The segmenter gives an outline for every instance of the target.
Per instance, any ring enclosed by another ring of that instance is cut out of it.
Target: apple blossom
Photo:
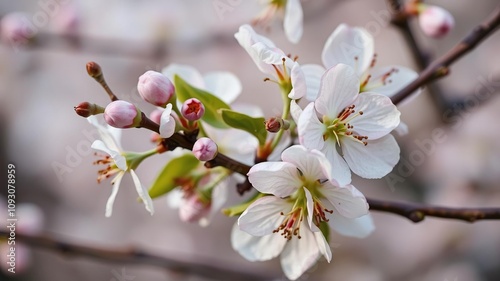
[[[253,22],[254,25],[268,25],[273,18],[276,13],[280,11],[284,12],[283,26],[287,39],[291,42],[295,44],[299,42],[302,36],[303,32],[303,13],[302,6],[299,0],[268,0],[267,7],[262,11],[260,15],[255,18]]]
[[[400,124],[400,113],[388,97],[380,94],[368,92],[359,95],[359,80],[353,68],[344,64],[338,64],[326,72],[321,81],[318,98],[307,106],[300,115],[298,123],[299,142],[310,149],[317,149],[324,153],[332,165],[331,173],[334,180],[342,187],[351,181],[351,170],[358,175],[365,178],[381,178],[390,172],[399,160],[399,146],[390,132]]]
[[[141,75],[138,82],[137,88],[140,95],[144,100],[154,105],[164,107],[167,103],[172,97],[175,93],[175,88],[171,81],[167,77],[160,73],[155,71],[150,70]]]
[[[215,158],[217,154],[217,144],[212,140],[210,138],[202,137],[195,142],[193,146],[192,151],[196,158],[201,161],[207,161],[211,160]]]
[[[108,126],[104,126],[100,124],[95,116],[91,116],[87,118],[89,122],[97,128],[102,140],[95,140],[90,147],[108,154],[94,163],[108,166],[98,172],[98,183],[116,174],[111,183],[113,186],[112,192],[107,202],[105,216],[109,218],[112,214],[112,210],[115,199],[119,189],[122,178],[128,172],[131,174],[137,193],[144,203],[146,210],[153,214],[154,210],[152,200],[149,195],[147,190],[141,183],[137,175],[134,171],[144,159],[156,153],[155,150],[141,154],[128,152],[123,152],[119,143],[121,135],[121,130]]]
[[[238,220],[239,229],[247,234],[242,233],[238,230],[233,229],[232,243],[234,248],[248,260],[265,260],[273,258],[281,254],[281,263],[286,276],[290,279],[295,280],[314,264],[322,254],[330,262],[331,252],[325,238],[319,228],[324,222],[342,234],[358,237],[364,237],[371,233],[374,227],[368,212],[368,205],[365,198],[354,186],[350,185],[339,187],[329,180],[331,165],[323,154],[316,150],[309,150],[302,146],[296,145],[284,150],[281,156],[283,162],[267,162],[259,163],[252,167],[248,174],[249,180],[259,192],[275,195],[262,197],[251,204],[242,214]]]
[[[141,121],[142,117],[141,111],[134,105],[128,102],[122,100],[118,100],[110,103],[106,106],[104,113],[104,118],[109,125],[116,128],[128,128],[135,127],[139,126]]]
[[[423,4],[419,10],[418,19],[419,25],[425,35],[436,38],[440,38],[448,34],[450,30],[454,27],[454,19],[450,12],[438,6],[428,5]]]
[[[203,104],[199,100],[195,98],[193,98],[186,100],[183,104],[181,109],[181,113],[183,117],[190,121],[196,121],[200,119],[201,119],[205,112],[205,108]]]

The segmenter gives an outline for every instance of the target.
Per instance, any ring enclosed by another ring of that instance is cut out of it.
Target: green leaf
[[[227,128],[227,126],[222,119],[219,110],[222,109],[230,109],[229,105],[228,105],[217,97],[212,94],[208,92],[194,87],[189,84],[185,81],[179,76],[175,74],[174,78],[174,82],[176,90],[176,94],[179,100],[183,102],[191,98],[195,98],[202,102],[205,108],[205,112],[202,118],[202,120],[206,122],[212,126],[218,128]]]
[[[330,227],[327,222],[323,221],[322,221],[319,226],[319,228],[322,233],[327,241],[328,242],[330,242]]]
[[[226,109],[222,109],[221,112],[222,117],[225,123],[230,126],[237,129],[243,130],[255,136],[258,140],[260,145],[264,145],[267,137],[267,132],[264,124],[265,120],[263,117],[256,118],[234,111]]]
[[[179,157],[175,158],[168,162],[158,176],[153,184],[149,190],[149,194],[151,198],[155,198],[163,195],[169,192],[173,189],[179,185],[176,183],[176,179],[185,176],[198,166],[199,161],[194,155],[190,154],[186,154]]]

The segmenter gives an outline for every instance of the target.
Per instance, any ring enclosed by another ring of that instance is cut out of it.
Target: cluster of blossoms
[[[206,226],[227,200],[230,177],[238,183],[238,191],[242,193],[252,186],[254,194],[248,201],[222,210],[226,215],[239,217],[232,230],[231,243],[234,249],[249,261],[265,261],[279,256],[284,273],[290,280],[296,280],[323,256],[329,262],[333,256],[329,244],[331,228],[342,235],[364,238],[375,229],[366,198],[351,182],[351,173],[370,179],[381,178],[388,174],[399,160],[400,149],[391,132],[405,133],[407,129],[400,121],[400,112],[389,98],[417,78],[417,73],[402,66],[378,67],[373,38],[365,29],[342,24],[337,27],[326,41],[321,57],[323,65],[299,64],[298,58],[287,55],[268,38],[259,34],[249,25],[242,25],[234,37],[266,76],[264,81],[271,81],[278,85],[283,103],[282,115],[266,119],[258,107],[233,103],[242,91],[238,78],[231,73],[218,71],[203,75],[189,65],[171,64],[161,72],[148,71],[139,77],[137,88],[140,96],[154,107],[148,117],[134,104],[120,100],[106,88],[112,100],[106,107],[85,102],[75,107],[76,113],[87,118],[98,130],[102,139],[94,142],[92,147],[106,154],[94,163],[106,166],[98,174],[98,182],[114,175],[113,186],[104,214],[109,218],[123,175],[130,173],[140,199],[150,213],[154,212],[153,199],[166,195],[171,206],[179,209],[180,220]],[[270,6],[258,20],[265,21],[276,11],[285,9],[285,30],[291,41],[298,42],[302,33],[302,9],[299,1],[270,1]],[[123,151],[119,143],[121,129],[141,127],[153,130],[151,139],[157,148],[140,153]],[[148,190],[141,184],[135,171],[145,158],[164,152],[170,153],[170,159]],[[94,63],[89,63],[87,72],[100,83],[105,83],[100,68]],[[425,8],[415,1],[419,16],[423,18],[432,7]],[[98,120],[102,114],[105,124]]]

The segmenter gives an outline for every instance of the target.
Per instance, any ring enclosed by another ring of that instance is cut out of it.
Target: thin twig
[[[419,222],[425,219],[426,216],[437,217],[451,219],[463,220],[471,223],[480,220],[496,220],[500,219],[500,208],[453,208],[410,203],[384,201],[373,199],[367,199],[371,210],[393,213],[405,217],[414,222]]]
[[[393,103],[397,104],[409,96],[420,87],[442,77],[446,76],[449,72],[449,66],[456,61],[472,50],[483,40],[495,30],[500,24],[500,4],[483,23],[478,26],[453,48],[441,57],[432,63],[427,67],[425,69],[416,80],[411,83],[401,90],[391,98]]]
[[[114,263],[127,264],[142,264],[158,266],[177,273],[192,274],[216,280],[271,280],[270,276],[252,273],[245,273],[197,262],[190,260],[181,261],[178,257],[174,259],[160,256],[147,252],[141,250],[128,247],[123,249],[108,249],[62,241],[56,238],[45,235],[24,235],[16,232],[16,239],[33,247],[47,249],[69,255],[101,260]],[[4,231],[0,231],[0,237],[7,238],[11,233]],[[214,263],[213,258],[211,263]]]

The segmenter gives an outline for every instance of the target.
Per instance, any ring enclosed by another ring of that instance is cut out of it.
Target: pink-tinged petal
[[[332,258],[332,254],[330,246],[328,243],[327,239],[324,236],[322,232],[315,232],[314,235],[316,239],[316,242],[318,246],[320,252],[325,258],[328,262],[330,262]]]
[[[292,89],[288,96],[291,99],[299,99],[306,95],[307,91],[306,79],[304,73],[301,68],[299,64],[295,62],[291,70],[291,77]]]
[[[302,115],[302,110],[295,100],[291,100],[290,105],[290,113],[294,121],[294,122],[298,123],[301,113]]]
[[[121,171],[123,172],[119,172],[113,180],[112,183],[113,187],[112,188],[112,192],[110,196],[107,201],[106,206],[105,216],[109,218],[112,214],[113,205],[117,195],[121,181],[125,173],[125,172]]]
[[[268,194],[272,194],[279,197],[287,197],[297,190],[302,187],[302,183],[299,177],[299,173],[295,165],[284,162],[262,162],[253,166],[248,173],[248,178],[253,187],[257,189],[260,192]]]
[[[365,29],[357,27],[351,27],[345,24],[340,24],[330,36],[326,42],[322,54],[322,61],[327,69],[340,63],[346,64],[354,68],[358,77],[362,77],[364,73],[369,67],[374,55],[374,40],[370,33]]]
[[[272,233],[283,221],[284,217],[281,213],[287,214],[291,209],[292,205],[285,200],[272,196],[265,196],[252,203],[241,215],[238,220],[238,224],[243,231],[255,236],[264,236]]]
[[[318,98],[321,83],[321,79],[326,70],[323,66],[314,64],[301,65],[302,70],[304,73],[306,81],[307,89],[306,99],[309,101],[314,101]]]
[[[162,74],[166,75],[171,81],[175,81],[174,80],[175,75],[177,75],[191,85],[197,88],[205,89],[205,84],[204,80],[202,76],[197,69],[193,67],[188,65],[176,64],[170,64],[162,70]]]
[[[365,215],[356,219],[352,219],[346,218],[339,214],[334,212],[330,218],[329,224],[331,228],[338,232],[341,235],[359,238],[364,238],[371,234],[374,231],[375,227],[373,220],[370,214]]]
[[[172,109],[172,105],[168,103],[160,118],[160,126],[159,130],[160,136],[164,138],[168,138],[172,136],[175,132],[175,129],[176,123],[174,119],[171,115]]]
[[[325,127],[323,123],[321,123],[316,114],[314,107],[314,103],[310,103],[302,112],[300,116],[297,128],[298,128],[299,140],[301,144],[308,148],[313,149],[322,149],[324,145],[323,135],[325,132]]]
[[[343,141],[343,151],[345,159],[352,171],[361,177],[371,179],[376,178],[380,178],[388,174],[398,162],[400,157],[400,149],[396,141],[393,136],[390,134],[386,136],[372,141],[368,140],[368,145],[364,145],[356,141]]]
[[[321,150],[330,163],[331,165],[331,171],[329,180],[333,182],[337,186],[345,186],[351,182],[351,172],[348,165],[344,159],[337,151],[335,142],[330,140],[325,143],[325,147]]]
[[[303,13],[301,4],[299,0],[288,0],[285,8],[284,27],[285,33],[289,41],[295,44],[299,42],[302,36],[303,32]]]
[[[141,183],[137,175],[134,170],[131,169],[130,172],[131,175],[137,192],[139,196],[143,202],[147,211],[152,215],[154,214],[154,208],[152,200],[150,196],[149,195],[148,191]]]
[[[356,112],[355,114],[362,111],[364,115],[353,117],[348,123],[353,126],[353,131],[358,134],[363,136],[367,136],[369,140],[375,140],[388,134],[399,125],[401,113],[388,97],[380,94],[372,93],[361,93],[354,103]]]
[[[327,70],[324,74],[321,80],[319,95],[314,104],[317,111],[324,116],[328,116],[331,120],[335,119],[342,110],[348,106],[352,105],[352,104],[359,94],[359,79],[355,73],[353,68],[344,64],[339,64],[334,67]]]
[[[308,225],[309,225],[311,231],[315,232],[319,232],[321,230],[313,223],[312,219],[314,214],[314,204],[311,193],[310,193],[308,189],[304,187],[303,189],[305,193],[306,198],[307,216]]]
[[[126,158],[119,152],[108,148],[104,142],[100,140],[96,140],[92,143],[91,148],[107,153],[108,154],[109,154],[115,163],[115,164],[120,170],[125,171],[128,169]]]
[[[320,179],[320,180],[327,179],[330,177],[331,166],[327,158],[320,151],[316,150],[309,150],[301,145],[294,145],[285,150],[282,154],[282,161],[290,163],[296,166],[303,174],[306,179],[314,181]]]
[[[379,68],[370,72],[371,76],[368,84],[363,88],[361,92],[373,92],[382,94],[386,96],[391,97],[400,90],[402,89],[412,82],[418,77],[418,73],[411,69],[405,67],[399,66],[388,66],[386,67]]]
[[[241,230],[237,224],[234,224],[231,234],[231,244],[233,249],[249,261],[266,261],[277,257],[282,251],[286,244],[287,240],[280,235],[275,233],[264,236],[253,236]]]
[[[283,271],[288,279],[293,280],[297,279],[305,272],[313,266],[321,255],[314,233],[309,230],[305,221],[302,221],[300,229],[300,233],[301,239],[299,239],[295,236],[287,243],[281,255],[281,264]]]
[[[242,86],[240,81],[237,76],[230,72],[225,72],[222,71],[218,72],[213,72],[207,73],[204,77],[205,85],[205,89],[219,98],[227,104],[231,104],[240,94],[242,90]]]
[[[328,182],[326,182],[321,189],[321,192],[325,197],[342,216],[349,218],[357,218],[362,216],[368,214],[369,207],[366,199],[363,194],[352,185],[348,185],[344,187],[338,187],[334,186]]]

